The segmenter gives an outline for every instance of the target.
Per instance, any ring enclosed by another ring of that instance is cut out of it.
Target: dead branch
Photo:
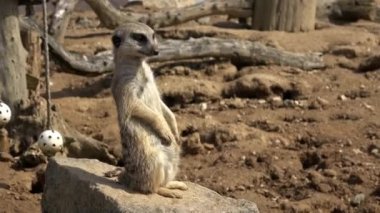
[[[179,9],[172,9],[164,11],[159,11],[149,14],[130,12],[124,12],[119,10],[112,6],[108,0],[85,0],[95,12],[105,27],[112,29],[126,22],[133,21],[143,22],[156,29],[156,28],[178,24],[212,15],[229,15],[235,17],[251,17],[252,13],[252,0],[237,0],[233,1],[227,0],[210,0],[197,4]]]
[[[257,42],[253,42],[244,40],[213,38],[201,38],[199,39],[191,39],[187,41],[175,40],[165,40],[160,43],[159,47],[160,51],[160,55],[156,57],[152,57],[149,61],[154,62],[160,62],[184,59],[189,59],[207,57],[224,58],[228,58],[240,61],[249,64],[253,64],[279,65],[295,67],[307,70],[324,68],[325,65],[320,55],[316,53],[307,54],[297,53],[293,53],[276,49]],[[53,50],[53,52],[70,65],[74,69],[78,71],[90,73],[102,73],[111,71],[113,68],[113,60],[111,50],[103,54],[94,56],[86,56],[68,52],[52,38],[49,36],[49,43]],[[36,24],[30,19],[25,18],[21,20],[21,26],[27,29],[33,29],[41,32]]]
[[[79,54],[72,53],[67,51],[53,38],[49,35],[48,41],[53,53],[57,55],[64,61],[69,64],[69,66],[75,70],[90,73],[102,73],[111,71],[113,68],[113,64],[112,57],[104,56],[89,56],[89,57]],[[37,32],[42,36],[42,31],[35,21],[31,19],[25,17],[20,19],[20,27],[24,30],[33,30]]]
[[[49,34],[51,34],[58,42],[62,44],[63,42],[65,33],[70,20],[71,15],[74,10],[74,9],[78,2],[78,0],[59,0],[55,9],[49,29]]]

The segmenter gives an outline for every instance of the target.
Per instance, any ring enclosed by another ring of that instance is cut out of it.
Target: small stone
[[[77,111],[82,113],[88,111],[89,107],[88,109],[88,106],[79,105],[77,109]]]
[[[271,101],[276,102],[282,102],[282,97],[279,96],[275,96],[271,98]]]
[[[340,95],[339,97],[338,95],[338,100],[345,101],[349,99],[344,95]]]
[[[335,170],[331,169],[326,169],[323,171],[323,175],[327,177],[331,177],[332,178],[337,176],[337,172]]]
[[[207,103],[201,103],[200,106],[200,110],[202,111],[206,111],[208,107]]]
[[[236,189],[239,191],[245,191],[246,189],[244,186],[240,185],[241,186],[237,186]]]
[[[375,110],[373,106],[366,103],[363,103],[363,105],[364,107],[372,112],[376,111]]]
[[[355,207],[359,206],[365,199],[365,195],[364,193],[360,193],[360,194],[355,195],[351,201],[351,205]]]
[[[197,22],[202,25],[209,25],[210,23],[210,17],[204,17],[199,19],[198,18]]]
[[[205,143],[203,145],[206,150],[213,150],[215,147],[213,144]]]
[[[259,99],[258,102],[260,104],[265,104],[267,101],[263,99]]]
[[[235,98],[231,100],[227,103],[228,107],[230,107],[236,109],[240,109],[245,108],[246,104],[243,100],[244,99],[239,98]]]
[[[317,97],[317,99],[318,103],[319,103],[323,106],[328,106],[329,105],[329,101],[327,101],[327,100],[320,97]]]
[[[272,105],[276,107],[281,107],[283,105],[283,101],[282,97],[278,96],[275,96],[273,97],[269,100]]]
[[[353,149],[352,151],[356,154],[361,154],[363,152],[359,149]]]

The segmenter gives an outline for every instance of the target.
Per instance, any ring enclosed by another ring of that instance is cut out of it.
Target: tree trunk
[[[65,33],[70,20],[71,15],[75,8],[78,2],[78,0],[59,0],[54,12],[52,21],[49,29],[49,33],[59,42],[57,43],[63,44]]]
[[[255,4],[253,8],[253,19],[252,28],[258,30],[273,31],[275,30],[292,32],[307,31],[314,30],[315,25],[316,9],[316,0],[255,0]]]
[[[9,0],[2,2],[2,7],[0,7],[0,91],[1,99],[10,105],[11,109],[14,111],[18,103],[22,100],[27,99],[28,94],[26,80],[26,59],[27,53],[24,48],[21,41],[19,24],[18,13],[18,1]]]

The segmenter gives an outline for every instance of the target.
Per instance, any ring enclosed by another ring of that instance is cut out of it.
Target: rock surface
[[[145,195],[131,192],[127,192],[126,188],[115,181],[104,177],[105,172],[115,169],[115,167],[95,160],[57,157],[50,160],[46,171],[46,180],[42,203],[43,212],[102,212],[205,212],[247,212],[254,213],[259,212],[255,203],[244,200],[238,200],[221,196],[213,191],[193,183],[187,182],[189,190],[183,193],[183,199],[173,199],[165,198],[155,194],[149,195]]]

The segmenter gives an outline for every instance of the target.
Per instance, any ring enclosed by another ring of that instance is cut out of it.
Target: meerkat
[[[182,198],[182,195],[173,189],[187,190],[187,184],[174,180],[178,171],[180,152],[180,146],[178,145],[179,135],[175,116],[162,100],[154,79],[153,73],[146,61],[147,58],[158,54],[157,42],[155,32],[147,25],[140,23],[128,23],[117,28],[112,36],[113,49],[115,68],[111,88],[113,97],[116,105],[120,130],[123,156],[125,166],[123,170],[119,175],[119,181],[131,189],[145,194],[156,193],[162,196],[173,198]]]

